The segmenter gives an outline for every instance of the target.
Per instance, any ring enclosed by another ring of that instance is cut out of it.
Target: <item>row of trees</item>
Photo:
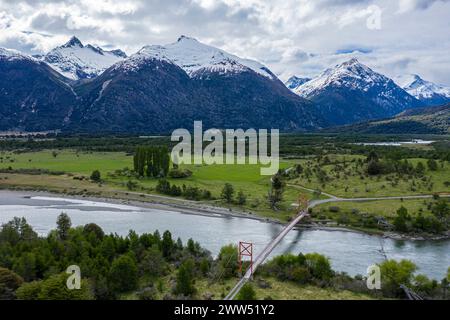
[[[371,152],[367,158],[367,173],[370,175],[376,175],[383,174],[396,173],[400,175],[414,175],[423,176],[425,173],[427,168],[425,166],[422,162],[418,162],[416,166],[415,166],[407,160],[388,160],[382,161],[379,157],[377,153]],[[429,171],[438,171],[438,164],[436,160],[432,159],[428,159],[426,163]]]
[[[170,167],[170,161],[169,150],[165,145],[161,147],[138,147],[135,152],[133,160],[134,166],[134,171],[141,177],[165,177],[168,175]]]
[[[171,196],[179,197],[181,196],[189,200],[199,201],[202,200],[212,200],[212,193],[208,190],[201,189],[197,187],[182,185],[181,187],[171,183],[165,179],[160,179],[156,187],[156,191],[163,194]]]

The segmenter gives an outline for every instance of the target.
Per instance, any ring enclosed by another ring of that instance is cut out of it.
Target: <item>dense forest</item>
[[[123,299],[130,298],[148,300],[158,299],[223,298],[228,288],[224,287],[218,296],[198,291],[196,281],[207,281],[210,285],[238,277],[238,254],[236,246],[229,245],[222,248],[217,258],[213,259],[209,252],[191,239],[184,245],[180,239],[174,240],[170,232],[137,235],[133,230],[124,238],[115,234],[106,235],[98,225],[92,224],[73,228],[69,217],[63,213],[57,218],[57,228],[44,237],[38,236],[29,224],[23,219],[16,218],[0,227],[0,299],[49,300],[83,299]],[[406,298],[401,286],[408,286],[426,298],[446,299],[450,278],[450,267],[447,277],[441,281],[432,280],[423,275],[416,275],[417,267],[411,262],[406,260],[400,261],[388,260],[380,264],[383,284],[382,290],[374,291],[368,290],[363,276],[352,277],[332,270],[330,261],[326,257],[316,253],[278,256],[264,265],[255,276],[255,280],[244,287],[238,299],[255,299],[254,286],[264,288],[267,284],[266,278],[273,278],[281,282],[295,283],[300,286],[309,285],[332,290],[345,290],[378,298]],[[71,265],[79,266],[82,278],[80,290],[69,290],[66,283],[69,276],[65,271]]]

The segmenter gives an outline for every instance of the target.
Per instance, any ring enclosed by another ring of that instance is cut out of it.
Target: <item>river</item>
[[[240,241],[254,242],[256,254],[264,248],[267,243],[281,231],[282,225],[244,218],[217,216],[193,215],[179,212],[142,208],[132,206],[82,200],[66,199],[54,197],[29,196],[25,193],[0,191],[0,224],[10,221],[14,217],[25,217],[38,234],[45,235],[56,226],[56,218],[61,212],[65,212],[71,217],[73,226],[95,223],[102,227],[106,233],[116,233],[120,235],[127,235],[129,230],[134,230],[138,233],[152,233],[156,230],[163,232],[169,229],[175,239],[179,237],[185,242],[191,237],[216,256],[221,247],[231,243],[236,244]],[[365,274],[368,266],[383,261],[385,253],[388,259],[409,259],[419,267],[419,272],[438,280],[443,279],[450,264],[450,241],[402,241],[389,239],[352,232],[316,230],[292,230],[274,251],[273,256],[289,252],[296,254],[314,252],[323,254],[330,258],[333,268],[338,271],[344,271],[351,275]]]

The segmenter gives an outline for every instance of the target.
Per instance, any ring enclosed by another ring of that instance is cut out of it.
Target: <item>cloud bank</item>
[[[0,0],[0,46],[24,51],[33,54],[45,52],[67,41],[74,34],[86,43],[96,44],[108,48],[121,48],[129,54],[148,44],[164,44],[173,42],[183,33],[243,57],[256,59],[265,64],[284,80],[295,74],[301,76],[314,76],[325,68],[354,56],[375,69],[392,77],[406,73],[417,73],[432,81],[450,85],[450,0],[218,0],[98,0],[94,1],[84,0]],[[371,25],[368,21],[380,23]]]

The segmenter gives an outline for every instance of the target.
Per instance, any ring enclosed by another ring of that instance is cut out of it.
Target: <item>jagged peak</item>
[[[184,35],[180,35],[180,36],[177,40],[177,42],[188,41],[192,41],[199,42],[198,40],[192,37],[189,37]]]
[[[352,58],[342,63],[342,65],[352,65],[361,64],[357,58],[355,57]]]
[[[65,48],[78,46],[79,47],[83,48],[84,47],[82,43],[76,36],[72,36],[68,42],[61,46],[61,47]]]

